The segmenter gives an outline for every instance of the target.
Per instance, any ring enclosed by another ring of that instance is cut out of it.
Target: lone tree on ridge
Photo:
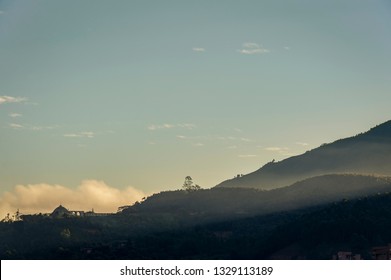
[[[182,187],[185,191],[196,191],[201,189],[202,188],[198,185],[193,183],[193,179],[189,176],[187,176],[186,175],[185,180]]]

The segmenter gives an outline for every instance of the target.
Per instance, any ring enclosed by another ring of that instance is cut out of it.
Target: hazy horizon
[[[4,0],[0,4],[0,217],[8,211],[42,211],[60,203],[71,208],[82,206],[107,211],[126,203],[130,204],[144,196],[157,191],[180,188],[185,177],[189,175],[202,187],[211,187],[236,175],[252,172],[271,160],[279,160],[302,153],[325,143],[366,131],[376,125],[391,119],[389,111],[391,83],[391,4],[386,0],[358,1],[212,1],[185,2],[181,1],[30,1]]]

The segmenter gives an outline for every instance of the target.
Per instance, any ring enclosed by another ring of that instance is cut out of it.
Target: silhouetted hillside
[[[350,251],[356,254],[360,254],[363,259],[372,259],[371,250],[372,246],[384,246],[391,242],[391,194],[384,193],[368,197],[351,200],[346,200],[330,204],[293,211],[239,219],[232,219],[228,221],[207,224],[190,228],[150,234],[134,239],[128,248],[132,250],[126,258],[167,259],[331,259],[339,251]]]
[[[391,177],[382,177],[346,174],[339,174],[337,175],[327,175],[315,177],[298,182],[290,186],[267,191],[247,188],[214,188],[206,190],[201,190],[193,192],[179,191],[169,191],[156,194],[151,196],[141,203],[124,210],[122,214],[145,213],[143,214],[163,213],[178,217],[185,217],[186,221],[194,223],[205,221],[210,221],[223,218],[241,217],[296,209],[323,204],[344,199],[348,199],[370,195],[382,192],[391,191]],[[190,215],[191,220],[187,219]]]
[[[351,173],[372,174],[391,175],[391,120],[371,129],[367,132],[356,136],[336,141],[330,144],[325,144],[301,155],[288,158],[279,162],[271,162],[256,171],[238,178],[230,179],[219,184],[215,187],[243,187],[250,188],[271,189],[285,186],[310,177],[333,173]]]
[[[150,213],[101,217],[68,218],[64,219],[38,218],[33,220],[10,223],[0,223],[0,259],[7,259],[331,259],[333,254],[339,251],[352,251],[367,259],[371,258],[370,250],[372,246],[381,246],[391,242],[391,193],[380,193],[372,196],[335,202],[329,204],[290,211],[244,218],[236,217],[222,221],[185,226],[173,222],[175,217],[163,219],[164,215],[153,217],[155,213]],[[193,219],[190,214],[187,219]]]

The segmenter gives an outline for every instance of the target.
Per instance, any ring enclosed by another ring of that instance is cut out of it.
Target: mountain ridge
[[[366,132],[325,144],[299,155],[288,158],[278,162],[269,162],[257,170],[241,177],[227,180],[222,182],[214,187],[238,187],[266,189],[272,189],[289,185],[307,178],[334,173],[351,173],[368,174],[391,175],[391,119],[372,128]]]

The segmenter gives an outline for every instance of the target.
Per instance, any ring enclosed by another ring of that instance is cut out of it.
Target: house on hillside
[[[386,245],[388,246],[373,247],[372,250],[372,258],[378,260],[391,260],[391,244]]]
[[[54,210],[50,215],[50,217],[54,218],[58,218],[75,217],[84,217],[86,213],[84,211],[74,210],[69,210],[63,206],[61,205],[58,206],[58,207],[54,209]]]
[[[350,251],[340,251],[335,255],[334,254],[333,259],[336,260],[361,260],[361,255],[359,254],[354,254]]]
[[[55,218],[63,218],[68,217],[72,215],[70,211],[61,205],[58,206],[58,207],[54,209],[52,213],[51,212],[50,217]]]
[[[74,210],[69,210],[63,206],[61,205],[60,205],[56,208],[55,208],[51,214],[48,215],[53,218],[58,218],[77,217],[83,217],[102,216],[107,216],[111,214],[109,213],[95,213],[93,209],[90,211],[84,212],[86,211]]]

